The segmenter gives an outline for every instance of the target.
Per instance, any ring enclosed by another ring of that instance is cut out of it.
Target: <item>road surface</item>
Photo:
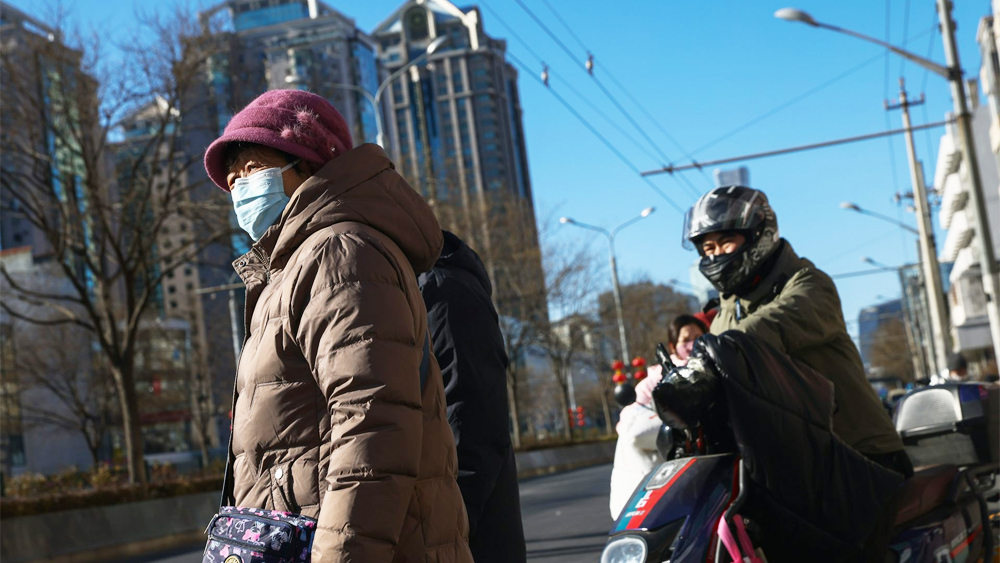
[[[529,562],[541,563],[597,562],[612,524],[608,505],[611,464],[594,467],[525,480],[520,483],[522,513]],[[203,545],[194,545],[189,547],[142,557],[120,560],[114,563],[200,563]]]

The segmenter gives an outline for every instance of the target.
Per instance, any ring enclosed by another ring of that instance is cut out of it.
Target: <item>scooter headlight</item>
[[[600,563],[646,563],[647,547],[645,542],[642,538],[634,536],[624,536],[610,542],[605,548],[600,559]]]

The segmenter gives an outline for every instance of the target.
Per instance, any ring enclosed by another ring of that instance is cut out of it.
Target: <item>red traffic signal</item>
[[[633,359],[631,363],[632,367],[639,368],[646,366],[646,362],[644,358],[641,357],[637,357]]]
[[[619,371],[624,369],[625,365],[623,361],[619,360],[615,360],[611,365],[611,369],[615,371]]]

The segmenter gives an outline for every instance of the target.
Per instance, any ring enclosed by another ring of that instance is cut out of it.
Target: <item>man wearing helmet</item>
[[[912,475],[912,466],[903,449],[902,442],[865,375],[859,352],[846,331],[839,296],[833,280],[808,260],[798,256],[787,241],[780,237],[776,217],[763,192],[742,186],[716,188],[701,197],[688,212],[685,220],[684,245],[697,250],[701,257],[699,269],[720,292],[720,309],[710,328],[712,335],[735,330],[757,337],[827,377],[834,385],[836,408],[832,429],[846,443],[875,462],[907,476]]]

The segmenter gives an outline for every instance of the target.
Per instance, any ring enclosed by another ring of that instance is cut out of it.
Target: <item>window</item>
[[[175,294],[176,292],[176,287],[172,285],[171,285],[167,287],[168,291],[168,294]]]
[[[178,308],[178,303],[175,301],[170,301],[170,303],[169,304],[171,309],[175,309]]]

